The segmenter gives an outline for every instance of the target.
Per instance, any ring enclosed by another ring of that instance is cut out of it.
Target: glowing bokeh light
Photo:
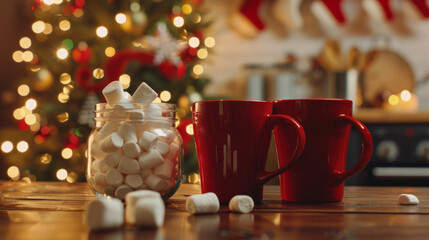
[[[68,57],[68,53],[67,49],[63,48],[61,48],[57,50],[57,54],[56,52],[58,58],[64,60],[62,59],[66,59]]]
[[[404,91],[401,91],[400,96],[402,101],[407,102],[409,102],[411,99],[411,95],[410,91],[406,90],[402,90]]]
[[[193,126],[194,125],[190,124],[186,126],[186,130],[187,134],[192,135],[194,134],[193,127]]]
[[[32,43],[30,38],[26,37],[24,37],[20,39],[19,44],[23,49],[27,49],[30,48]]]
[[[26,107],[30,110],[34,110],[37,106],[37,101],[34,99],[28,99],[25,104]]]
[[[63,20],[59,22],[59,27],[62,31],[66,31],[70,29],[71,27],[71,23],[67,20]]]
[[[22,153],[27,151],[29,148],[29,146],[27,142],[25,141],[21,141],[17,143],[17,150]]]
[[[184,25],[184,18],[180,16],[178,16],[174,18],[173,21],[174,26],[179,27],[183,27]]]
[[[165,90],[166,91],[162,91],[160,94],[160,99],[165,102],[168,102],[171,98],[171,93],[169,91]]]
[[[57,179],[61,180],[65,180],[66,179],[68,174],[67,171],[68,170],[63,169],[59,169],[56,173],[56,175]]]
[[[37,21],[32,24],[32,28],[33,32],[37,34],[42,33],[45,29],[45,24],[44,22],[39,20],[40,21]]]
[[[118,13],[115,17],[116,22],[120,24],[122,24],[126,22],[127,20],[126,15],[122,13]]]
[[[13,149],[13,143],[10,141],[7,141],[3,142],[1,146],[1,150],[5,153],[8,153],[12,151]]]
[[[214,47],[216,42],[214,38],[212,37],[207,37],[204,41],[205,46],[209,48],[210,48]]]
[[[61,153],[61,156],[65,159],[69,159],[73,156],[73,152],[72,149],[68,148],[64,148]]]
[[[96,33],[98,37],[103,38],[107,36],[108,32],[107,28],[103,26],[101,26],[96,29]]]
[[[8,176],[13,179],[19,177],[20,173],[19,169],[17,168],[19,167],[13,166],[12,166],[8,168],[7,173]]]
[[[196,75],[200,75],[202,74],[204,70],[202,65],[198,64],[197,64],[193,67],[193,71]]]
[[[397,95],[390,95],[388,99],[389,104],[393,106],[397,105],[399,103],[399,99]]]
[[[200,40],[196,37],[191,37],[188,41],[189,46],[193,48],[197,48],[199,46],[200,42]]]
[[[25,96],[29,95],[30,91],[30,87],[28,85],[24,84],[23,84],[21,85],[17,88],[18,95],[19,94],[21,96]]]
[[[105,55],[108,57],[113,57],[116,53],[116,52],[115,48],[111,47],[107,47],[105,50]]]

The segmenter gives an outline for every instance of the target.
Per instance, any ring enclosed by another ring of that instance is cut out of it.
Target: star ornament
[[[158,65],[165,61],[169,61],[175,65],[178,65],[182,60],[179,55],[180,51],[186,48],[186,42],[180,41],[172,37],[165,24],[160,22],[157,26],[156,36],[150,36],[144,37],[144,41],[150,46],[154,49],[155,53],[154,62],[155,65]]]

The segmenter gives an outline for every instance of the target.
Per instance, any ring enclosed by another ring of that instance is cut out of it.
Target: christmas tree
[[[202,99],[202,91],[209,80],[201,76],[203,68],[198,62],[207,57],[209,48],[213,47],[215,43],[213,38],[203,36],[203,31],[208,24],[197,10],[201,3],[197,0],[182,1],[170,0],[74,0],[31,0],[28,5],[28,12],[35,19],[31,26],[32,34],[21,38],[19,42],[19,48],[12,56],[15,62],[26,65],[29,74],[26,78],[17,80],[17,92],[21,98],[12,114],[17,123],[16,127],[5,128],[0,131],[1,147],[7,167],[7,174],[11,179],[28,181],[43,180],[85,181],[86,155],[86,140],[93,126],[93,112],[95,103],[104,102],[100,92],[110,81],[119,80],[127,91],[132,92],[143,80],[159,94],[158,102],[174,103],[178,106],[177,119],[177,127],[183,138],[185,150],[184,169],[191,181],[196,181],[197,164],[192,136],[192,129],[190,117],[190,107],[191,103]]]

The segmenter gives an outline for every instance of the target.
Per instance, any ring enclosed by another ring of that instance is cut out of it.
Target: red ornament
[[[42,0],[36,0],[32,1],[30,5],[32,10],[37,10],[41,8],[42,6]]]
[[[72,134],[68,134],[65,145],[65,147],[72,149],[76,149],[79,148],[82,142],[80,141],[79,137],[75,136],[77,135]]]
[[[163,61],[158,67],[159,71],[165,76],[171,80],[178,80],[184,76],[186,72],[186,64],[182,61],[181,61],[176,65],[172,63],[169,61]]]
[[[29,124],[28,126],[25,122],[25,120],[20,120],[16,123],[18,124],[18,128],[22,131],[25,131],[29,129]]]
[[[74,49],[72,53],[72,58],[78,63],[87,63],[89,60],[91,56],[91,52],[89,48],[80,49],[76,48],[78,49]]]

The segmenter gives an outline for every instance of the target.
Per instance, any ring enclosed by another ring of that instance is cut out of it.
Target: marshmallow
[[[132,188],[126,185],[121,185],[117,187],[115,191],[115,196],[120,199],[125,199],[126,194],[127,194],[133,190]]]
[[[419,200],[415,195],[409,194],[400,194],[397,200],[399,204],[404,205],[417,205],[419,204]]]
[[[105,178],[105,174],[103,173],[98,172],[96,173],[95,173],[94,177],[94,181],[96,185],[103,186],[107,184]]]
[[[105,158],[106,154],[106,153],[101,150],[99,146],[99,143],[96,141],[94,140],[93,142],[91,139],[87,142],[92,142],[92,143],[90,147],[90,153],[92,158],[100,160]]]
[[[142,170],[140,173],[141,178],[144,180],[146,180],[149,175],[153,174],[153,169],[144,169],[146,170]]]
[[[155,104],[149,104],[145,109],[145,116],[148,118],[161,118],[162,116],[162,109],[159,105]]]
[[[135,225],[142,227],[159,227],[163,225],[165,214],[165,206],[163,200],[160,198],[144,198],[146,199],[141,199],[136,202],[135,207]]]
[[[122,97],[119,101],[119,103],[132,103],[132,97],[129,92],[124,91]]]
[[[148,131],[144,131],[146,132],[143,132],[139,140],[139,143],[138,143],[144,150],[148,151],[153,148],[156,144],[158,140],[158,136],[155,134]]]
[[[154,175],[155,175],[161,178],[166,179],[170,179],[171,175],[172,175],[172,171],[174,167],[174,164],[170,161],[164,161],[164,163],[154,168]]]
[[[131,110],[133,111],[129,111],[129,115],[128,115],[130,120],[143,120],[145,116],[143,111],[141,110]]]
[[[131,142],[127,142],[123,145],[123,149],[125,156],[127,156],[129,158],[134,158],[138,157],[141,153],[142,152],[140,147],[137,143]]]
[[[118,129],[118,133],[121,135],[124,140],[124,142],[130,142],[137,143],[137,140],[136,131],[133,125],[128,123],[121,125]]]
[[[115,192],[116,188],[117,187],[113,186],[107,185],[108,186],[103,186],[102,189],[104,193],[105,194],[109,196],[113,196]]]
[[[167,160],[174,162],[172,163],[177,163],[178,161],[177,156],[178,158],[179,152],[179,146],[175,143],[174,142],[169,145],[169,151],[165,156],[164,154],[164,159]]]
[[[220,204],[217,195],[211,192],[208,193],[195,195],[194,195],[187,198],[186,203],[186,209],[189,213],[194,214],[210,213],[214,213],[218,211],[220,206]]]
[[[171,187],[171,183],[168,181],[162,179],[155,175],[149,175],[145,181],[146,185],[151,189],[155,191],[161,192],[165,191],[169,188]]]
[[[92,162],[92,169],[96,172],[103,172],[103,173],[107,172],[110,168],[104,160],[96,160]]]
[[[100,143],[100,149],[105,152],[113,152],[117,150],[122,147],[124,142],[122,137],[116,132],[115,132],[110,135],[102,140]]]
[[[132,96],[132,100],[136,103],[143,105],[146,105],[151,103],[158,95],[157,93],[144,82],[142,82],[138,88],[137,88]]]
[[[149,131],[152,132],[158,135],[159,140],[163,141],[169,144],[173,142],[175,138],[175,135],[173,131],[168,129],[162,129],[156,128],[158,129],[153,129]]]
[[[118,102],[124,97],[124,93],[122,85],[119,81],[113,81],[107,85],[102,91],[102,93],[108,104],[114,104]]]
[[[140,167],[138,162],[137,161],[137,160],[129,158],[125,156],[123,156],[120,160],[119,162],[118,169],[119,172],[125,174],[139,174],[140,170]]]
[[[105,123],[98,132],[97,134],[97,138],[100,140],[102,140],[106,137],[113,133],[114,132],[118,129],[118,125],[116,123],[108,121],[108,122]]]
[[[154,198],[162,199],[160,193],[154,191],[148,190],[138,190],[140,191],[136,191],[128,193],[125,197],[126,206],[125,211],[125,218],[127,223],[129,223],[133,224],[136,222],[135,218],[136,214],[135,207],[136,202],[141,199]]]
[[[162,155],[164,155],[168,153],[169,151],[169,144],[165,142],[161,141],[157,141],[156,146],[155,144],[155,149]]]
[[[138,157],[138,161],[140,165],[141,169],[149,169],[159,165],[163,163],[164,161],[164,160],[159,152],[155,150],[150,150],[152,151],[144,152]]]
[[[124,180],[124,178],[123,176],[117,169],[113,168],[108,171],[105,176],[106,182],[108,185],[117,187],[118,186],[122,184]]]
[[[250,196],[244,195],[236,195],[230,200],[229,205],[229,209],[234,212],[244,213],[248,213],[252,211],[254,207],[254,203],[252,198]]]
[[[144,183],[139,187],[135,189],[137,190],[150,190],[148,186]]]
[[[123,155],[122,150],[120,150],[110,153],[105,157],[104,162],[111,168],[117,167],[119,163],[120,159]]]
[[[134,189],[138,188],[139,187],[143,184],[143,181],[140,175],[136,174],[130,174],[125,177],[125,184]]]
[[[114,228],[122,226],[124,218],[123,219],[124,210],[122,202],[120,200],[111,198],[97,198],[90,203],[86,209],[86,216],[85,220],[87,225],[91,230],[100,229]]]

